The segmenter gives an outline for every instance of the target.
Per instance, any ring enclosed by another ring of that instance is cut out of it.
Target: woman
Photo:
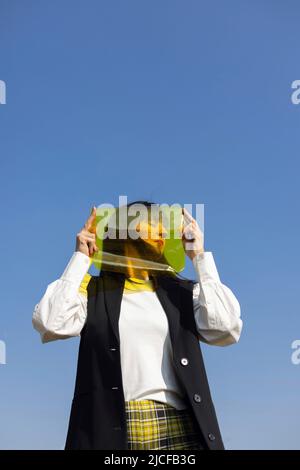
[[[239,303],[230,289],[221,282],[211,252],[204,252],[202,232],[187,210],[183,211],[186,222],[182,234],[183,246],[195,269],[197,282],[183,279],[172,271],[160,269],[167,263],[164,257],[165,233],[161,222],[150,226],[149,219],[141,221],[137,229],[143,231],[146,223],[146,236],[137,240],[130,239],[104,239],[102,253],[115,253],[118,263],[109,263],[105,257],[99,277],[88,275],[91,259],[99,250],[96,241],[96,207],[77,236],[76,249],[61,278],[51,283],[33,313],[33,325],[40,332],[43,343],[81,335],[75,388],[65,449],[126,449],[137,450],[224,449],[223,443],[210,393],[199,342],[222,346],[236,343],[239,339],[242,327]],[[154,205],[146,201],[135,201],[126,207],[141,203],[149,209]],[[193,240],[192,249],[186,244]]]

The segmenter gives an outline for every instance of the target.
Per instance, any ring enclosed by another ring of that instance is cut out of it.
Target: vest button
[[[209,432],[208,437],[210,441],[214,441],[215,439],[215,435],[211,433],[210,434]]]
[[[117,386],[113,386],[112,389],[114,390],[118,390],[120,388]]]
[[[182,358],[181,360],[181,364],[185,366],[189,363],[188,359],[186,358]]]
[[[111,351],[115,351],[118,350],[114,347],[111,347],[110,350]]]
[[[200,403],[202,400],[201,396],[198,394],[194,394],[194,398],[193,396],[195,402],[196,402]]]

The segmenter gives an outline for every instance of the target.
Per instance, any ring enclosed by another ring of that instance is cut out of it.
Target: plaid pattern
[[[128,449],[133,450],[158,450],[162,449],[171,450],[187,450],[191,449],[198,450],[203,449],[202,442],[202,438],[195,422],[195,418],[188,409],[182,410],[178,410],[168,404],[152,400],[131,400],[125,402],[126,407],[128,442]]]

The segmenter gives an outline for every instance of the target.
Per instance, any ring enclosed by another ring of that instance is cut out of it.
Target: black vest
[[[118,325],[125,278],[123,274],[102,271],[99,276],[92,276],[88,285],[87,320],[81,332],[75,388],[70,417],[65,449],[128,450],[125,405],[121,371],[120,342]],[[209,449],[224,449],[206,374],[194,317],[193,302],[193,281],[176,280],[163,276],[157,278],[158,283],[156,293],[167,315],[173,354],[174,369],[186,394],[185,399],[203,437],[203,447]]]

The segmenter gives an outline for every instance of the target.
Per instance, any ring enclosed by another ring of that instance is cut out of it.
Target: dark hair
[[[116,239],[108,238],[104,239],[102,248],[103,252],[113,253],[117,255],[126,256],[125,250],[126,244],[134,244],[135,249],[139,252],[140,256],[147,258],[151,250],[148,245],[141,237],[133,241],[128,235],[128,223],[127,226],[127,235],[126,239],[119,238],[119,227],[117,222],[116,233]],[[180,274],[172,271],[158,271],[154,269],[147,268],[149,275],[153,280],[156,286],[156,276],[162,276],[170,278],[176,281],[184,280],[191,281]],[[131,206],[137,204],[143,205],[150,209],[153,206],[158,206],[157,203],[144,200],[137,200],[124,205],[126,206],[121,206],[116,209],[116,219],[118,219],[120,209],[126,207],[127,209]],[[163,253],[156,261],[163,264],[168,264],[168,263]],[[103,266],[102,271],[114,272],[117,270],[110,266],[107,267]],[[136,217],[128,216],[128,220],[134,219]]]

